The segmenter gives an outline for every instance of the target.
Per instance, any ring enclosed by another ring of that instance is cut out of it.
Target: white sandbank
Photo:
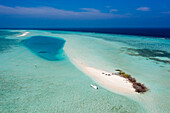
[[[72,59],[76,66],[78,67],[84,72],[95,80],[95,81],[103,86],[108,89],[114,92],[121,93],[132,94],[136,93],[134,88],[132,87],[132,83],[131,83],[127,80],[124,78],[114,74],[98,69],[97,69],[93,67],[88,66],[81,62],[75,59]],[[111,76],[108,76],[104,74],[111,74]]]
[[[19,37],[25,36],[29,33],[31,32],[24,32],[23,34],[18,36]]]

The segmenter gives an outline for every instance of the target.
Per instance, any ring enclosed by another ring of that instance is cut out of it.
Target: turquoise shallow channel
[[[88,32],[86,33],[80,32],[40,30],[0,30],[0,107],[0,113],[168,113],[170,110],[170,103],[169,99],[170,89],[170,40],[160,38],[138,36],[118,35],[110,34],[92,33]],[[70,59],[71,56],[75,56],[88,64],[88,65],[111,72],[113,71],[113,67],[116,68],[121,69],[130,74],[142,83],[144,83],[149,89],[149,91],[143,94],[129,95],[121,95],[110,91],[91,79],[91,78],[76,67]],[[99,90],[95,90],[89,86],[92,84],[99,86]],[[25,36],[20,37],[18,36],[25,32],[30,32]]]

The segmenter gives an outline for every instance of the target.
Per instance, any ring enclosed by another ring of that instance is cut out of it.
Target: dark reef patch
[[[19,34],[21,32],[16,32],[4,31],[0,31],[0,38],[3,38],[7,36]]]
[[[138,55],[145,57],[166,57],[170,58],[170,53],[166,52],[167,51],[158,50],[144,49],[137,49],[129,48],[126,50],[130,51],[134,51],[138,53]]]
[[[0,38],[0,53],[2,53],[12,48],[12,46],[18,46],[16,45],[20,42],[16,39],[10,39]]]
[[[63,52],[63,48],[65,43],[65,40],[60,38],[55,38],[47,36],[34,36],[28,39],[24,40],[24,45],[27,47],[37,55],[44,59],[52,61],[59,60],[62,58],[60,57]]]
[[[127,54],[133,56],[140,56],[145,57],[151,60],[158,61],[156,62],[161,62],[170,64],[170,60],[166,60],[157,58],[157,57],[161,57],[159,58],[164,57],[165,57],[170,59],[170,53],[166,52],[167,51],[157,50],[145,49],[141,49],[127,48],[123,47],[125,48],[121,48],[121,51],[126,51]]]
[[[156,58],[150,58],[148,59],[154,60],[160,62],[166,63],[170,64],[170,60],[163,60]]]

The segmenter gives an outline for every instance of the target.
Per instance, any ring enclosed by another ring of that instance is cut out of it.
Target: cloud
[[[91,8],[79,8],[82,10],[89,12],[101,12],[99,10]]]
[[[35,18],[36,17],[41,18],[45,18],[62,19],[104,19],[119,18],[123,18],[127,16],[125,15],[116,14],[110,13],[106,13],[102,12],[99,10],[91,8],[80,8],[80,11],[75,11],[59,9],[51,7],[22,7],[18,6],[14,7],[11,7],[0,5],[0,14],[12,15],[13,16],[31,17]]]
[[[110,12],[117,12],[119,10],[115,9],[111,9]]]
[[[148,7],[140,7],[135,10],[144,11],[150,11],[150,8]]]
[[[164,14],[170,14],[170,11],[166,11],[168,12],[161,12]]]

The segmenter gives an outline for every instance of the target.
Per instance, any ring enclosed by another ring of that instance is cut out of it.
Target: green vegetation
[[[118,72],[119,70],[119,74],[124,77],[127,78],[132,77],[130,75],[125,73],[125,72],[122,71],[117,69]]]
[[[132,77],[128,74],[123,75],[126,77],[124,78],[127,78]]]
[[[129,83],[130,81],[133,85],[133,89],[134,88],[136,92],[141,93],[146,92],[148,90],[146,86],[143,84],[137,82],[135,78],[131,77],[131,75],[127,74],[121,70],[120,69],[116,69],[116,71],[119,71],[119,74],[120,76],[125,78],[129,80]]]

